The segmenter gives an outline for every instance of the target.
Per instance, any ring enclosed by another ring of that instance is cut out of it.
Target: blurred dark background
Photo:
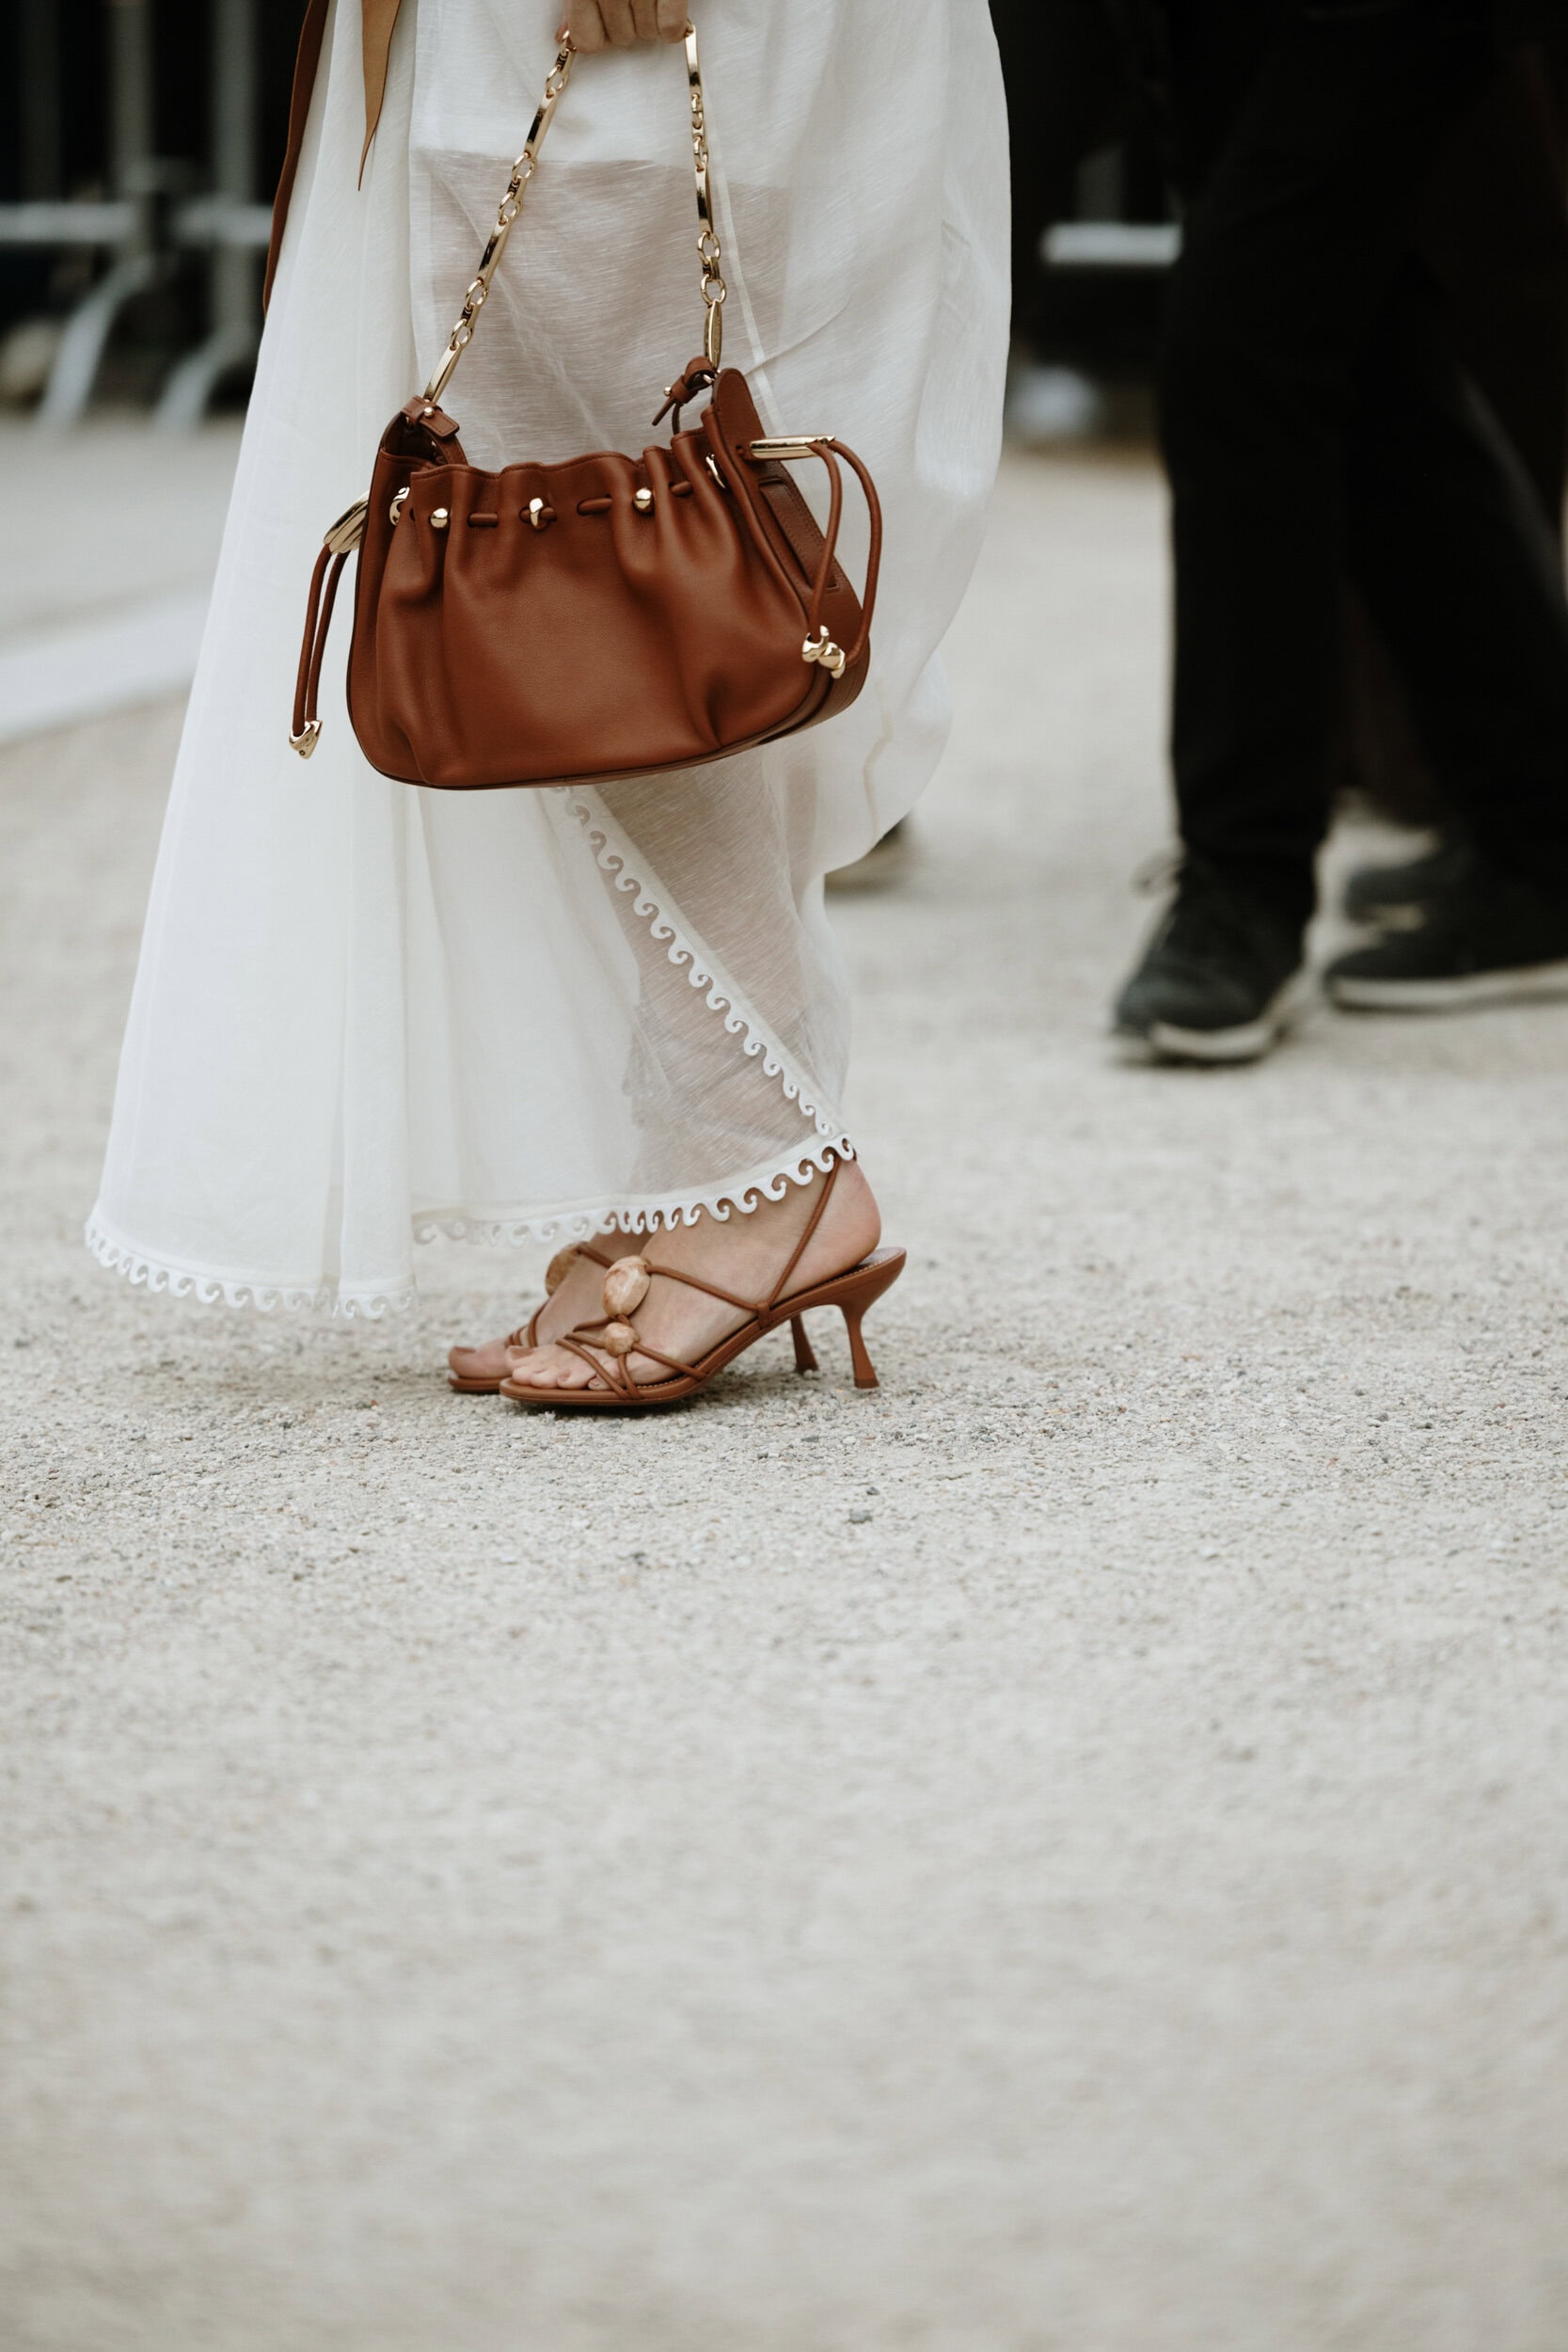
[[[301,0],[0,0],[0,409],[59,428],[104,407],[186,431],[209,412],[244,405],[253,368],[270,198],[281,159]],[[1014,351],[1006,421],[1014,445],[1039,450],[1097,440],[1150,445],[1165,294],[1181,238],[1158,57],[1159,29],[1175,19],[1157,0],[990,0],[1007,84],[1013,169]],[[1452,308],[1466,363],[1517,447],[1557,529],[1568,463],[1568,64],[1561,50],[1523,51],[1430,192],[1423,250]],[[1347,600],[1344,781],[1390,812],[1423,819],[1438,813],[1380,646]]]
[[[99,292],[97,352],[78,351],[74,383],[55,389],[58,422],[93,402],[157,405],[181,362],[210,344],[203,381],[187,380],[168,422],[243,400],[250,371],[245,322],[257,315],[262,217],[281,160],[301,0],[0,0],[0,398],[22,409],[47,398],[66,324]],[[1018,146],[1019,327],[1032,363],[1061,372],[1035,401],[1042,435],[1146,426],[1172,217],[1159,142],[1145,111],[1116,81],[1100,0],[997,0],[997,20],[1028,127]],[[1158,231],[1067,247],[1048,268],[1037,258],[1045,230],[1073,224]],[[214,196],[228,208],[225,223],[214,223]]]
[[[96,352],[77,348],[77,377],[91,373],[76,410],[89,400],[152,402],[162,397],[179,362],[212,342],[202,404],[244,398],[258,310],[264,210],[282,155],[299,0],[0,0],[0,398],[25,406],[46,392],[66,326],[96,290],[101,297]],[[101,293],[118,268],[119,285]]]

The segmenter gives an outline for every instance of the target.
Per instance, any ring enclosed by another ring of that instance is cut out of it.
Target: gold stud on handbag
[[[378,450],[369,493],[328,531],[312,579],[290,742],[305,757],[316,748],[318,683],[333,603],[348,554],[359,550],[347,687],[351,723],[368,760],[390,778],[452,789],[618,780],[700,765],[810,726],[848,707],[865,681],[882,531],[877,493],[864,464],[832,436],[766,437],[743,373],[721,367],[725,288],[710,203],[705,118],[696,32],[688,24],[686,46],[705,325],[703,353],[670,386],[656,423],[673,411],[673,440],[632,456],[598,452],[550,467],[525,461],[490,473],[469,466],[441,399],[474,329],[574,60],[565,34],[446,351],[425,390],[392,418]],[[871,516],[864,589],[857,598],[835,558],[843,504],[842,459],[859,478]],[[828,525],[821,529],[786,468],[818,458],[829,474]],[[712,396],[697,428],[681,431],[681,410],[705,390]]]

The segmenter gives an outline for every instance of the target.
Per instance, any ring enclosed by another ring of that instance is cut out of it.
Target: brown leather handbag
[[[619,780],[704,764],[810,726],[849,706],[865,681],[881,536],[879,506],[867,468],[832,436],[765,437],[744,374],[720,366],[724,283],[710,207],[704,103],[696,35],[686,33],[705,325],[705,350],[669,388],[656,425],[673,410],[673,439],[637,457],[599,452],[549,467],[525,461],[490,473],[469,466],[440,399],[470,338],[573,62],[565,35],[445,354],[424,393],[396,414],[380,442],[369,494],[328,531],[312,579],[291,734],[293,748],[309,757],[321,732],[316,695],[333,602],[347,556],[359,549],[348,678],[350,720],[368,760],[389,778],[451,789]],[[844,496],[840,459],[859,477],[872,523],[863,593],[858,599],[835,559]],[[824,531],[785,469],[809,456],[827,466],[831,499]],[[696,429],[680,430],[681,409],[706,389],[712,399]]]

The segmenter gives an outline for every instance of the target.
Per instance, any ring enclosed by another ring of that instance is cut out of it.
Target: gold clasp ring
[[[819,628],[816,639],[808,638],[802,643],[801,657],[804,662],[817,664],[828,671],[834,680],[842,676],[847,665],[847,656],[844,650],[831,639],[824,626]]]

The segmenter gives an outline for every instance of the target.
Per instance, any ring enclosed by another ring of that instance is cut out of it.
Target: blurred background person
[[[1469,831],[1469,852],[1426,895],[1415,922],[1335,961],[1324,977],[1336,1003],[1364,1009],[1445,1007],[1504,994],[1568,992],[1568,617],[1559,549],[1525,466],[1463,364],[1449,303],[1420,246],[1421,207],[1454,147],[1497,93],[1508,38],[1531,28],[1478,0],[1174,1],[1142,13],[1144,53],[1164,94],[1174,168],[1188,207],[1162,368],[1161,439],[1172,488],[1176,613],[1172,754],[1183,855],[1175,898],[1115,1008],[1117,1034],[1143,1051],[1202,1062],[1252,1059],[1277,1041],[1298,998],[1317,851],[1327,829],[1341,660],[1340,583],[1348,574],[1387,647],[1433,774]]]
[[[1440,287],[1459,355],[1524,466],[1546,528],[1560,547],[1568,466],[1568,50],[1539,42],[1507,46],[1497,78],[1453,142],[1424,197],[1418,250]],[[1346,581],[1344,615],[1343,715],[1334,762],[1336,791],[1353,790],[1378,814],[1397,823],[1435,828],[1434,848],[1412,861],[1364,868],[1348,877],[1344,911],[1354,919],[1391,925],[1415,918],[1420,905],[1462,872],[1470,856],[1466,828],[1448,804],[1415,729],[1399,680],[1365,606]]]
[[[1465,514],[1475,489],[1537,622],[1537,692],[1559,657],[1541,651],[1538,589],[1556,611],[1568,421],[1568,262],[1561,8],[1442,8],[1424,0],[1370,10],[1197,0],[992,0],[1008,88],[1014,174],[1014,434],[1037,441],[1105,422],[1103,392],[1056,363],[1087,320],[1101,374],[1149,328],[1148,277],[1045,268],[1045,232],[1073,214],[1110,141],[1117,141],[1123,214],[1149,216],[1149,162],[1160,156],[1185,206],[1190,262],[1176,274],[1164,365],[1167,455],[1180,466],[1177,511],[1178,682],[1173,750],[1186,851],[1176,899],[1117,1012],[1130,1043],[1200,1059],[1245,1059],[1273,1042],[1284,1022],[1314,891],[1310,869],[1333,803],[1350,792],[1394,822],[1438,828],[1431,853],[1351,876],[1346,910],[1363,922],[1447,932],[1330,981],[1338,994],[1425,1004],[1560,984],[1558,944],[1503,918],[1489,875],[1535,871],[1529,819],[1510,815],[1517,783],[1545,798],[1549,858],[1552,792],[1486,757],[1487,693],[1513,695],[1487,661],[1512,627],[1489,603],[1487,536]],[[1432,594],[1459,570],[1492,615],[1460,666],[1474,694],[1452,691],[1419,598],[1427,538],[1445,543]],[[1388,477],[1374,438],[1403,402],[1448,415]],[[1281,205],[1280,250],[1247,230],[1248,207]],[[1478,794],[1503,803],[1476,842],[1461,809]],[[1382,19],[1378,36],[1332,40],[1337,20]],[[1534,739],[1537,768],[1562,764],[1548,729]],[[1546,946],[1548,970],[1516,962]]]
[[[991,0],[1008,101],[1012,198],[1012,369],[1006,423],[1014,439],[1031,447],[1084,438],[1108,429],[1117,404],[1112,395],[1130,380],[1146,382],[1157,352],[1160,289],[1146,272],[1065,269],[1045,263],[1045,234],[1057,225],[1091,214],[1168,214],[1165,167],[1138,101],[1138,52],[1111,0]]]

